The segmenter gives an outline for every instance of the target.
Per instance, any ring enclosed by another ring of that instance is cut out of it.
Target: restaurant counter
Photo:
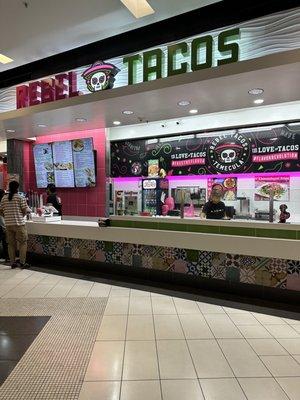
[[[280,293],[294,291],[300,292],[300,223],[283,224],[246,220],[206,220],[172,217],[151,217],[111,216],[109,227],[99,227],[96,221],[68,220],[44,223],[28,222],[29,250],[31,254],[71,259],[86,260],[101,264],[140,268],[155,270],[184,274],[202,281],[219,282],[229,285],[233,292],[236,285],[246,288],[251,286],[263,289],[281,289]]]

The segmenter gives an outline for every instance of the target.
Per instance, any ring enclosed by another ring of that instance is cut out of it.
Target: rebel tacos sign
[[[300,129],[294,129],[288,126],[275,126],[267,127],[231,130],[226,132],[214,132],[209,135],[201,134],[195,134],[178,137],[157,139],[155,143],[151,140],[124,141],[111,143],[111,177],[147,176],[149,161],[157,160],[160,169],[169,176],[196,175],[206,175],[248,173],[267,173],[300,171]]]

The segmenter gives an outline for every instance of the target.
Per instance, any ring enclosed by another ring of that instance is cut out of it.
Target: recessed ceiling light
[[[6,133],[14,133],[17,132],[13,129],[6,129]]]
[[[9,57],[4,55],[0,53],[0,63],[5,64],[13,62],[14,60]]]
[[[182,100],[177,103],[179,105],[177,106],[181,106],[183,107],[187,106],[191,104],[191,101],[186,100]]]
[[[44,128],[48,126],[44,124],[43,124],[38,124],[37,126],[41,128]]]
[[[259,104],[257,105],[264,103],[264,99],[256,99],[255,101],[254,99],[254,104]]]
[[[252,89],[251,89],[247,92],[251,95],[260,95],[265,92],[264,91],[262,88],[254,88]]]
[[[197,114],[198,112],[198,110],[196,109],[193,109],[189,110],[189,113],[192,114]]]
[[[113,124],[115,125],[119,125],[122,123],[119,121],[113,121]]]
[[[155,12],[153,8],[150,5],[147,0],[120,0],[136,18],[141,18],[154,13]]]
[[[76,118],[76,121],[79,122],[87,122],[87,119],[83,118]]]
[[[125,110],[121,112],[125,115],[130,115],[134,114],[134,112],[130,110]]]

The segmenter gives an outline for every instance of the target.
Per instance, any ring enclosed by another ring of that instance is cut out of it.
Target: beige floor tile
[[[278,341],[290,354],[295,355],[300,355],[300,338],[294,338],[296,339],[291,338],[293,339],[278,339]]]
[[[111,287],[110,285],[106,285],[95,283],[94,284],[90,291],[88,295],[88,297],[108,297],[111,289]]]
[[[223,307],[226,313],[231,314],[249,314],[249,311],[239,308],[229,307]]]
[[[187,379],[189,380],[162,380],[161,382],[162,388],[163,400],[204,400],[204,398],[199,384],[197,380]]]
[[[97,340],[107,340],[109,341],[116,340],[120,341],[125,340],[126,332],[127,316],[119,315],[105,315],[102,320],[100,328],[97,336]]]
[[[185,340],[158,340],[157,344],[159,363],[160,373],[161,379],[189,379],[196,378],[196,374],[188,348]]]
[[[200,310],[195,301],[192,301],[184,299],[177,298],[173,298],[175,305],[178,314],[199,314],[200,312]]]
[[[203,315],[199,314],[197,314],[192,315],[181,315],[179,316],[184,332],[186,339],[210,339],[214,338],[214,337]]]
[[[223,308],[221,306],[207,303],[201,302],[197,302],[198,306],[200,310],[203,314],[225,314],[225,312]]]
[[[206,313],[205,318],[209,326],[216,338],[241,338],[242,336],[241,334],[235,325],[231,320],[228,315],[224,314],[207,314]]]
[[[126,343],[124,363],[123,376],[123,380],[143,380],[158,379],[158,368],[156,348],[154,341],[128,341]]]
[[[240,314],[236,313],[237,314],[233,313],[234,314],[230,314],[230,317],[233,322],[237,325],[260,325],[259,321],[250,313],[244,313]]]
[[[129,314],[136,315],[152,315],[152,308],[151,301],[150,297],[132,297],[130,298],[129,307]]]
[[[123,381],[122,383],[120,400],[161,400],[161,394],[160,383],[157,379],[156,381]]]
[[[293,327],[286,324],[284,325],[266,325],[266,328],[275,338],[280,339],[296,338],[300,338],[300,335]]]
[[[300,364],[300,355],[295,355],[293,356],[296,361]]]
[[[275,379],[271,378],[239,378],[239,381],[248,399],[249,400],[288,400],[288,398],[280,386]]]
[[[116,381],[114,382],[84,382],[81,391],[80,395],[79,400],[119,400],[120,392],[120,387],[121,383]]]
[[[69,292],[67,296],[67,297],[71,297],[75,298],[76,297],[87,297],[89,293],[93,286],[93,282],[79,281],[72,287],[72,288]]]
[[[233,378],[223,378],[221,379],[200,379],[200,383],[206,400],[247,400],[237,380]]]
[[[199,378],[220,378],[233,377],[232,371],[229,365],[221,351],[216,340],[189,340],[188,344],[193,360]]]
[[[289,396],[290,400],[299,400],[300,388],[300,381],[299,377],[286,377],[284,378],[277,378],[277,380],[280,385],[287,394]]]
[[[48,292],[52,289],[54,285],[52,284],[39,284],[36,286],[31,290],[23,297],[28,298],[42,298],[46,296]]]
[[[295,317],[295,319],[287,318],[283,318],[283,320],[287,323],[291,325],[300,325],[300,318],[296,319]]]
[[[291,325],[291,326],[296,332],[300,334],[300,325]]]
[[[22,298],[33,289],[36,285],[37,284],[26,284],[26,285],[22,283],[12,289],[1,297],[4,298]]]
[[[266,328],[260,325],[240,325],[242,326],[238,326],[238,328],[242,334],[246,339],[267,339],[267,338],[271,339],[272,337],[270,333],[266,330]]]
[[[127,330],[126,340],[155,340],[153,321],[153,315],[129,315],[128,319]]]
[[[130,293],[130,289],[126,288],[124,288],[116,286],[112,286],[112,288],[110,292],[110,296],[113,297],[129,297]]]
[[[294,358],[290,356],[261,356],[261,359],[265,364],[272,374],[273,376],[278,377],[291,377],[296,376],[300,378],[300,366]]]
[[[66,297],[74,285],[75,285],[76,281],[72,280],[68,280],[64,278],[65,279],[60,280],[54,287],[54,288],[50,290],[51,291],[47,293],[45,297],[48,298],[59,298]]]
[[[177,314],[177,312],[172,298],[171,297],[163,296],[152,296],[152,300],[153,314],[165,314],[163,315],[170,314]]]
[[[46,274],[43,279],[40,283],[43,284],[55,285],[63,278],[59,275],[54,275]]]
[[[252,313],[256,319],[262,323],[264,325],[268,325],[270,324],[274,325],[278,324],[280,325],[285,324],[285,321],[281,318],[279,317],[266,314],[256,313]]]
[[[246,341],[242,339],[222,339],[218,341],[224,353],[226,358],[230,365],[236,377],[267,377],[271,375],[254,351]]]
[[[168,339],[184,339],[184,336],[179,319],[177,315],[155,315],[154,318],[156,339],[161,339],[159,340]]]
[[[133,297],[150,297],[150,293],[149,291],[145,291],[141,290],[131,289],[130,296]]]
[[[273,339],[269,338],[271,339],[248,339],[248,342],[257,354],[261,356],[262,355],[288,355],[288,354],[284,348],[279,344],[277,340]]]
[[[129,297],[109,297],[106,308],[104,314],[107,315],[127,315],[128,311]]]
[[[99,341],[95,343],[95,344],[85,377],[85,381],[117,381],[121,380],[123,359],[124,351],[124,341]]]

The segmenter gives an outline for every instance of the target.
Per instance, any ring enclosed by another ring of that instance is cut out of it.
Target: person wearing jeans
[[[25,218],[26,214],[29,210],[26,199],[18,193],[19,185],[18,181],[11,181],[9,184],[9,193],[2,198],[0,205],[0,214],[4,216],[8,247],[8,251],[12,269],[18,267],[25,268],[29,266],[26,263],[27,243],[28,237]],[[19,248],[19,262],[16,261],[16,256],[17,248]]]

